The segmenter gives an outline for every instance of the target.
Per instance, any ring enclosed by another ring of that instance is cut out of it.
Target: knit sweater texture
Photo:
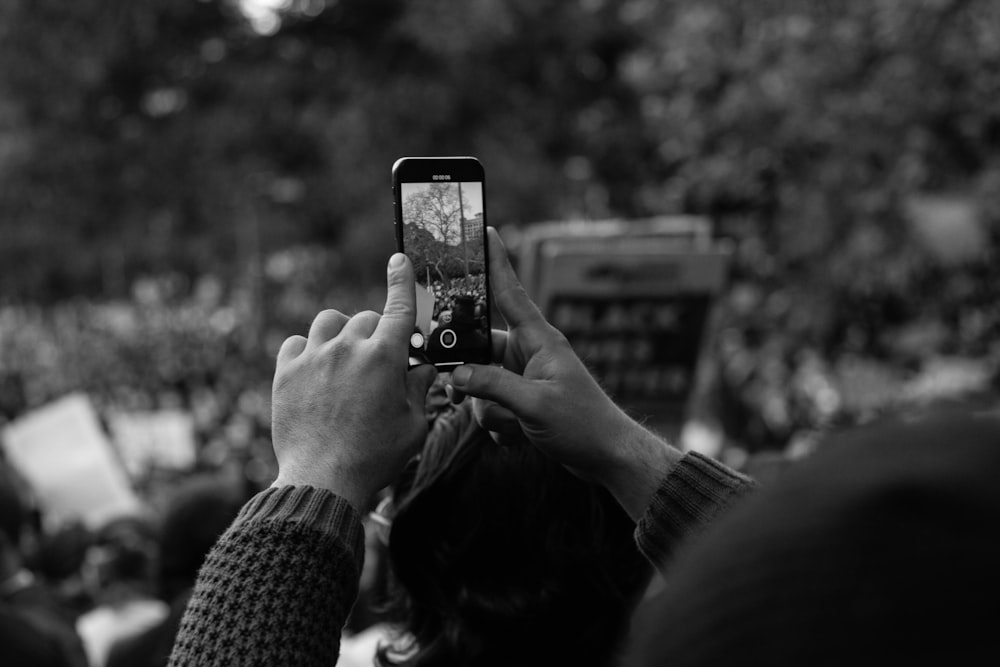
[[[310,487],[269,488],[251,499],[208,556],[200,572],[195,591],[185,613],[170,661],[171,666],[284,665],[332,667],[337,662],[341,632],[358,592],[358,583],[364,556],[364,535],[359,515],[348,502],[331,492]],[[688,453],[666,476],[637,526],[635,538],[644,555],[657,566],[668,561],[679,543],[699,531],[755,485],[751,480],[700,454]]]

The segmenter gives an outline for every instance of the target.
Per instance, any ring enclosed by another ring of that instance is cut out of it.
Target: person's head
[[[9,605],[0,605],[0,653],[5,665],[30,665],[34,667],[64,667],[71,664],[60,644],[46,631],[45,627],[19,609]]]
[[[62,525],[41,535],[36,549],[32,557],[33,568],[47,580],[52,583],[67,581],[81,574],[83,566],[87,562],[88,554],[95,545],[95,540],[98,536],[79,519]]]
[[[382,649],[378,657],[382,664],[428,665],[597,664],[611,657],[626,627],[630,612],[651,578],[651,570],[633,541],[634,524],[606,491],[581,480],[525,442],[501,446],[476,424],[467,401],[436,419],[418,461],[411,464],[397,485],[388,551],[394,590],[388,609],[412,639],[408,654]],[[407,649],[405,639],[392,649]]]
[[[23,533],[29,519],[30,511],[25,495],[25,489],[21,479],[6,462],[0,460],[0,557],[7,556],[12,557],[19,552]]]
[[[244,497],[237,488],[211,475],[192,477],[181,484],[169,501],[163,517],[159,540],[159,552],[156,573],[160,597],[168,601],[185,592],[193,586],[202,563],[214,544],[235,518],[243,503]]]
[[[461,322],[468,322],[473,320],[475,316],[475,298],[471,295],[465,294],[461,294],[455,297],[454,306],[454,320]]]
[[[86,550],[83,567],[94,598],[101,604],[114,604],[138,597],[144,597],[150,594],[152,585],[152,564],[155,551],[155,526],[147,516],[122,516],[109,521],[97,530]]]
[[[979,664],[1000,653],[1000,642],[993,634],[995,602],[1000,594],[1000,483],[1000,421],[994,418],[947,415],[910,424],[889,422],[863,427],[838,436],[727,513],[678,554],[666,578],[666,593],[639,615],[629,667],[750,664],[780,667],[796,665]]]

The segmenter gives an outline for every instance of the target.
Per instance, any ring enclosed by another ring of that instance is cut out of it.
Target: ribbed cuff
[[[304,528],[316,531],[340,540],[348,551],[347,555],[358,563],[362,563],[365,549],[364,531],[359,514],[348,501],[327,490],[308,486],[281,486],[269,488],[257,494],[246,503],[234,521],[234,525],[266,522],[271,523],[299,524]]]
[[[681,542],[703,529],[737,499],[757,485],[753,480],[698,452],[688,452],[664,479],[636,527],[635,538],[640,549],[650,561],[660,567],[666,565]]]

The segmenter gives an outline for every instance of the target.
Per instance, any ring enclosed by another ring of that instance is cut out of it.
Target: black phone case
[[[398,159],[392,169],[395,229],[397,249],[409,256],[418,275],[418,305],[427,303],[427,294],[421,298],[420,288],[434,295],[429,325],[421,328],[427,314],[421,311],[409,348],[411,365],[431,363],[439,370],[446,371],[465,363],[489,363],[491,359],[491,310],[488,268],[489,252],[486,237],[486,199],[484,170],[476,157],[407,157]],[[450,201],[457,196],[460,213],[456,224],[439,215],[439,223],[424,226],[415,222],[404,225],[404,209],[407,183],[416,189],[426,185],[426,190]],[[477,217],[467,218],[462,194],[464,186],[470,195],[469,184],[479,184],[474,200],[482,205]],[[419,244],[425,250],[419,253],[413,246]]]

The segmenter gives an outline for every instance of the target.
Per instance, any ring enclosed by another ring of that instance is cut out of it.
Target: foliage
[[[194,276],[213,266],[236,280],[258,250],[314,242],[357,250],[342,269],[373,279],[370,260],[391,248],[386,167],[400,154],[477,153],[490,172],[491,220],[511,224],[567,216],[639,215],[685,211],[712,214],[732,233],[760,235],[780,261],[802,264],[861,243],[889,256],[903,235],[902,205],[910,194],[926,191],[962,191],[996,211],[997,147],[1000,140],[997,100],[1000,10],[989,0],[830,2],[795,5],[785,2],[605,0],[573,2],[512,0],[462,3],[356,0],[293,2],[270,34],[256,34],[233,2],[100,1],[19,0],[6,5],[0,74],[4,90],[1,212],[6,297],[59,299],[72,294],[125,294],[136,276],[170,269]],[[849,282],[855,266],[833,266],[833,279]]]
[[[52,304],[74,299],[127,300],[142,280],[173,279],[189,296],[206,277],[221,285],[223,303],[235,304],[257,353],[268,352],[271,331],[304,331],[310,308],[332,302],[377,308],[385,258],[393,248],[389,167],[399,155],[477,155],[487,168],[490,223],[518,225],[546,219],[624,217],[683,212],[712,215],[719,233],[737,241],[732,288],[724,300],[722,362],[730,371],[739,401],[759,421],[784,425],[763,427],[757,441],[781,444],[802,421],[790,384],[818,387],[846,357],[873,359],[903,373],[918,373],[925,359],[947,355],[994,359],[1000,316],[988,286],[996,283],[1000,198],[1000,7],[994,0],[839,0],[805,3],[780,0],[468,0],[290,0],[279,13],[249,21],[236,0],[7,0],[0,9],[0,302]],[[929,242],[919,219],[943,220],[941,200],[971,211],[965,242],[952,226]]]
[[[172,269],[194,277],[207,268],[239,281],[259,250],[314,242],[347,250],[340,276],[368,282],[381,277],[380,261],[392,247],[390,198],[385,195],[389,167],[400,154],[472,153],[483,157],[495,181],[490,212],[498,221],[529,220],[561,214],[566,207],[561,163],[576,151],[576,133],[565,126],[562,109],[581,97],[606,94],[563,54],[610,42],[601,17],[570,3],[405,3],[394,0],[344,0],[322,6],[293,4],[274,34],[255,34],[231,2],[81,1],[68,13],[62,2],[16,2],[8,11],[9,31],[0,60],[11,135],[18,137],[18,151],[5,155],[0,210],[2,264],[8,268],[1,292],[9,298],[58,300],[70,295],[125,294],[136,277]],[[609,49],[609,59],[626,47],[624,43]]]

